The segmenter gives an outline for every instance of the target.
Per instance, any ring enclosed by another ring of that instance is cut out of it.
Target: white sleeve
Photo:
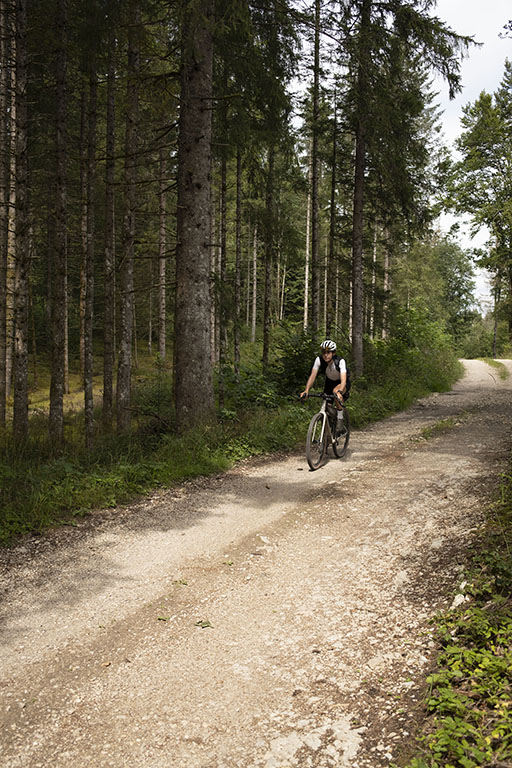
[[[320,368],[321,362],[320,364],[320,359],[321,358],[317,357],[316,358],[313,365],[313,370],[319,370]]]
[[[340,375],[344,373],[346,373],[347,370],[345,360],[342,358],[341,357],[339,364]]]

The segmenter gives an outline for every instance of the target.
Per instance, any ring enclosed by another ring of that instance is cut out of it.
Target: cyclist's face
[[[322,350],[322,356],[328,360],[332,357],[333,353],[331,350]]]

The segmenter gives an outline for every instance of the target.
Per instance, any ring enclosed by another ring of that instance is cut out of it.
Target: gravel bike
[[[344,457],[348,446],[350,435],[350,424],[348,410],[343,402],[342,407],[343,418],[338,421],[337,416],[338,412],[334,405],[335,395],[330,395],[323,393],[309,393],[308,397],[317,397],[322,399],[320,411],[313,416],[309,425],[306,442],[306,457],[311,470],[316,470],[321,464],[330,445],[336,458]]]

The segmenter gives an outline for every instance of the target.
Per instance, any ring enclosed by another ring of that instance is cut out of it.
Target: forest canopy
[[[439,199],[446,195],[447,156],[439,142],[439,116],[430,84],[433,72],[443,75],[453,95],[460,87],[460,60],[473,41],[449,29],[435,14],[435,3],[374,0],[326,1],[175,0],[0,0],[0,428],[10,428],[17,443],[29,437],[30,394],[46,369],[49,377],[48,438],[56,449],[64,442],[65,402],[71,375],[78,375],[83,389],[84,437],[91,449],[97,428],[129,434],[133,410],[133,380],[140,354],[148,354],[171,381],[177,430],[213,415],[232,377],[239,377],[244,354],[268,373],[274,362],[279,334],[334,335],[357,376],[365,374],[364,340],[392,339],[408,311],[440,323],[458,344],[476,317],[472,301],[472,263],[458,245],[434,232]],[[495,130],[511,137],[504,94],[497,99],[503,125]],[[459,185],[457,203],[462,209],[470,193]]]

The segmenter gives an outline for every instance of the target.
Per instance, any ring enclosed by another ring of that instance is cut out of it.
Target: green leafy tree
[[[452,187],[452,199],[456,210],[471,215],[473,233],[486,226],[490,234],[489,247],[479,263],[494,274],[497,282],[504,278],[506,291],[502,301],[510,297],[512,290],[512,77],[512,64],[507,60],[503,78],[499,88],[494,95],[483,91],[475,102],[465,107],[462,122],[464,130],[456,143],[463,158],[455,165]],[[512,336],[512,306],[509,300],[509,330]]]
[[[343,5],[340,23],[345,35],[345,55],[349,73],[351,121],[355,144],[352,253],[352,282],[353,286],[352,319],[353,333],[352,346],[355,374],[361,374],[363,370],[363,260],[366,174],[369,156],[389,152],[394,159],[399,157],[389,129],[395,119],[402,119],[407,126],[406,86],[401,88],[400,110],[396,110],[396,98],[392,103],[388,100],[391,65],[394,79],[400,83],[414,56],[421,56],[423,66],[438,72],[447,79],[451,97],[459,88],[459,61],[461,52],[470,44],[470,39],[459,36],[428,11],[433,3],[399,1],[392,4],[378,0],[357,0]],[[402,131],[398,150],[406,150],[407,132]]]

